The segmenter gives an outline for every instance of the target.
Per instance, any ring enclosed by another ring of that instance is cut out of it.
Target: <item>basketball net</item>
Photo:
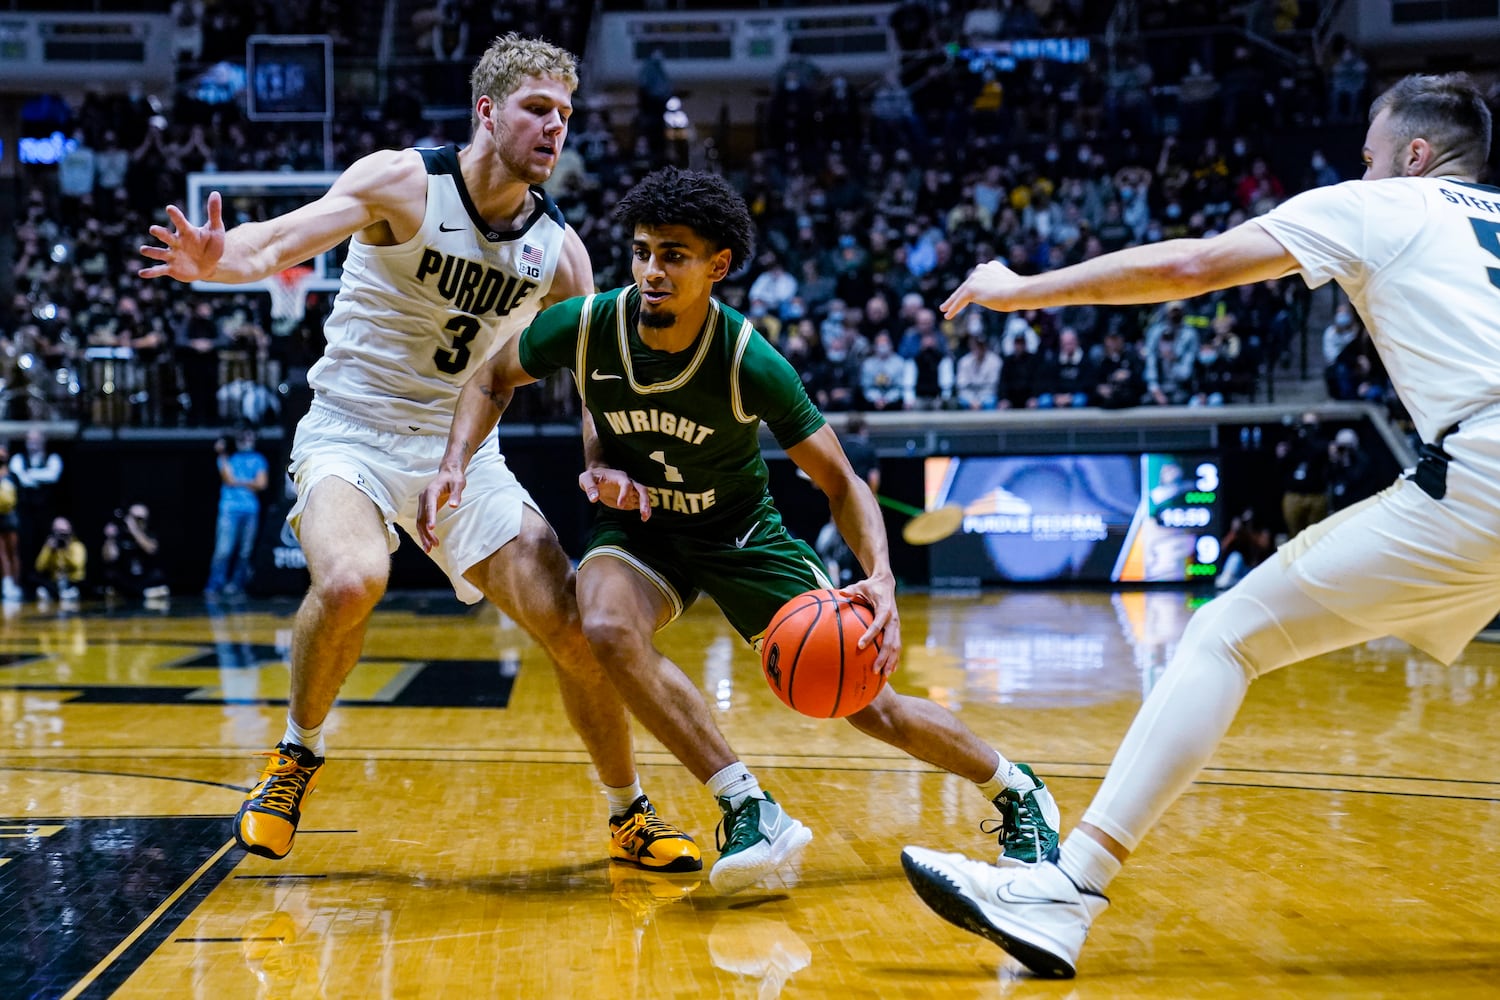
[[[272,333],[279,335],[286,335],[301,322],[305,315],[307,283],[316,273],[312,267],[298,265],[284,270],[275,275],[269,286],[271,302]]]

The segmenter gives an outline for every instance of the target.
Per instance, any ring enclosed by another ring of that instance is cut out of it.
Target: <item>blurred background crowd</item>
[[[1382,77],[1340,36],[1318,45],[1312,27],[1325,5],[1294,0],[1223,5],[1167,0],[1133,4],[1133,31],[1081,62],[986,56],[995,40],[1096,38],[1116,29],[1117,4],[1087,0],[906,0],[888,13],[899,54],[882,79],[857,86],[794,54],[770,82],[751,142],[737,141],[726,123],[691,123],[659,53],[642,61],[635,106],[600,101],[583,79],[568,147],[548,187],[590,250],[600,288],[628,282],[627,242],[609,213],[637,177],[664,162],[723,170],[745,194],[760,230],[755,259],[720,289],[799,368],[815,401],[830,411],[1213,405],[1267,396],[1278,374],[1323,375],[1331,398],[1388,401],[1390,388],[1353,312],[1332,300],[1318,310],[1300,281],[1275,281],[1153,309],[1084,307],[1003,315],[974,311],[945,322],[936,307],[975,263],[998,257],[1024,273],[1057,268],[1132,244],[1223,231],[1301,190],[1354,176],[1365,108]],[[14,230],[0,234],[4,311],[0,318],[0,416],[162,427],[209,426],[296,418],[330,295],[311,295],[306,317],[273,332],[270,295],[212,293],[138,278],[140,246],[167,203],[183,204],[190,172],[320,170],[326,163],[318,128],[248,121],[239,102],[215,94],[208,69],[242,55],[250,33],[331,33],[339,58],[391,40],[354,4],[323,0],[294,5],[176,0],[178,87],[173,94],[92,91],[79,103],[43,100],[26,112],[67,137],[57,164],[21,168]],[[376,105],[339,94],[331,150],[334,169],[378,148],[462,142],[467,136],[467,70],[491,36],[512,29],[544,35],[585,55],[587,16],[556,0],[445,0],[427,6],[402,1],[395,36],[403,55]],[[541,421],[576,417],[570,386],[555,384],[524,394],[514,418]]]

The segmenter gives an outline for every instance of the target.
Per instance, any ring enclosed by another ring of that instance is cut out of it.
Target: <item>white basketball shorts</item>
[[[300,540],[300,518],[313,487],[324,478],[337,477],[361,491],[376,504],[386,522],[391,553],[399,546],[398,526],[415,540],[418,497],[437,472],[447,442],[444,435],[408,433],[370,423],[317,401],[297,425],[289,468],[299,495],[287,518]],[[510,470],[497,444],[497,431],[493,431],[472,457],[466,471],[467,482],[459,508],[444,506],[437,511],[436,532],[441,544],[429,554],[447,576],[460,600],[471,604],[482,600],[482,593],[462,577],[464,572],[519,535],[524,505],[541,511]]]
[[[1277,556],[1296,585],[1311,599],[1349,622],[1405,640],[1446,664],[1453,661],[1476,633],[1500,612],[1500,413],[1499,409],[1467,420],[1441,443],[1450,456],[1445,497],[1436,500],[1406,477],[1381,493],[1301,532],[1282,547]]]

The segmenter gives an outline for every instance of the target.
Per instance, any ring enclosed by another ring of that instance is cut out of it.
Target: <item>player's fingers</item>
[[[874,665],[874,670],[881,675],[887,677],[894,673],[899,665],[900,651],[899,637],[893,641],[889,629]]]
[[[580,488],[591,503],[598,503],[599,497],[598,480],[596,474],[586,469],[579,477],[578,483]]]
[[[150,235],[158,240],[167,247],[176,247],[179,241],[176,233],[158,224],[154,224],[149,227],[148,231]]]
[[[957,288],[939,307],[945,318],[951,320],[973,300],[966,283]]]
[[[168,276],[170,272],[168,265],[162,264],[141,269],[138,273],[139,277],[146,279]]]
[[[144,256],[155,260],[166,261],[170,259],[171,252],[168,248],[149,245],[142,245],[139,252]]]
[[[430,552],[436,543],[432,512],[438,500],[433,494],[434,490],[430,487],[421,492],[418,497],[416,522],[419,543],[425,552]]]
[[[644,487],[638,486],[632,481],[632,488],[636,492],[638,500],[638,507],[642,521],[648,520],[651,513],[651,507],[647,490]]]
[[[466,485],[466,480],[460,480],[453,483],[451,487],[451,492],[448,501],[449,508],[457,508],[460,504],[462,494]]]
[[[222,213],[222,197],[218,191],[211,191],[207,200],[207,220],[210,228],[220,230],[224,229]]]
[[[889,609],[881,610],[877,609],[871,623],[858,642],[858,648],[863,649],[868,647],[880,636],[892,619],[892,615]]]
[[[177,206],[169,204],[166,208],[166,213],[173,226],[179,233],[191,229],[191,225],[186,216]]]

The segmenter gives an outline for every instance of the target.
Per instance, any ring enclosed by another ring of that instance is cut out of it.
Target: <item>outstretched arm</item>
[[[895,599],[895,583],[889,560],[888,541],[879,507],[867,484],[855,474],[833,429],[825,425],[810,436],[787,450],[786,454],[828,498],[833,521],[867,573],[867,578],[843,589],[867,599],[875,611],[872,623],[858,643],[862,649],[883,632],[882,644],[874,669],[888,676],[899,664],[900,628]]]
[[[140,254],[158,262],[141,270],[143,278],[170,277],[180,281],[209,280],[227,283],[244,283],[264,278],[333,248],[357,232],[384,223],[392,234],[381,242],[399,242],[413,235],[425,208],[425,172],[416,153],[406,150],[375,152],[351,165],[319,199],[267,221],[247,223],[225,232],[221,194],[212,191],[207,202],[207,222],[194,227],[178,207],[170,204],[166,210],[171,226],[151,225],[149,232],[161,245],[143,245]]]
[[[1253,220],[1208,239],[1181,239],[1123,249],[1072,266],[1031,276],[1017,275],[998,260],[980,264],[942,304],[942,312],[950,320],[971,302],[1000,312],[1078,304],[1141,304],[1191,297],[1219,289],[1281,277],[1298,270],[1298,261],[1273,237]]]

